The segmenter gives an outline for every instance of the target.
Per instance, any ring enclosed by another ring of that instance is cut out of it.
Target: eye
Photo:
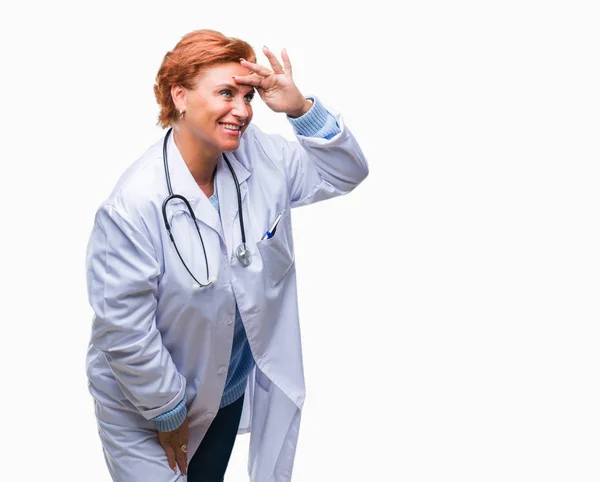
[[[219,92],[219,95],[221,95],[227,98],[231,98],[232,97],[232,93],[231,90],[226,89]]]
[[[249,92],[244,98],[247,103],[249,103],[253,100],[254,96],[254,92]]]

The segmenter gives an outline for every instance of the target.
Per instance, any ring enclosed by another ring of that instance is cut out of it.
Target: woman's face
[[[248,126],[252,118],[253,113],[251,103],[254,93],[254,87],[236,84],[232,77],[248,75],[252,72],[237,63],[232,62],[214,65],[201,71],[199,75],[194,89],[175,88],[173,94],[176,107],[185,109],[185,118],[179,122],[181,126],[191,131],[202,143],[207,152],[217,156],[222,152],[236,150],[239,146],[241,136]]]

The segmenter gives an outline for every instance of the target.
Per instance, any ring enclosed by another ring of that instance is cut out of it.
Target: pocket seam
[[[292,246],[292,240],[291,227],[288,223],[289,212],[285,210],[283,215],[277,226],[276,233],[270,238],[261,240],[256,244],[261,256],[263,263],[263,267],[272,286],[274,288],[282,281],[294,263],[295,259]],[[283,256],[281,251],[284,251],[286,267],[284,271],[276,276],[273,275],[273,265],[275,260],[268,258],[273,258],[268,254],[277,251]],[[285,235],[281,235],[281,229],[286,231]]]

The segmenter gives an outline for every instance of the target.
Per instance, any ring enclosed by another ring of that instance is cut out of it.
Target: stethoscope
[[[162,209],[163,219],[170,238],[177,253],[184,267],[197,284],[194,288],[206,287],[212,284],[215,280],[210,278],[206,251],[202,236],[199,229],[194,212],[188,200],[183,196],[178,194],[174,194],[172,190],[168,166],[167,148],[168,138],[172,131],[172,128],[166,133],[163,145],[163,158],[166,181],[169,195],[163,202]],[[205,260],[207,283],[201,283],[192,273],[183,259],[172,234],[170,225],[168,221],[166,212],[167,204],[174,199],[179,199],[184,202],[193,221],[201,243]],[[251,264],[251,251],[247,248],[243,218],[241,194],[238,179],[227,157],[223,154],[224,159],[233,177],[236,186],[242,243],[236,249],[236,257],[245,268]]]

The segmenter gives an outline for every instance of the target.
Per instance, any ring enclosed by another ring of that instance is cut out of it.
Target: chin
[[[236,141],[232,141],[225,143],[221,144],[221,148],[223,152],[229,152],[234,151],[238,149],[240,145],[240,141],[238,140]]]

